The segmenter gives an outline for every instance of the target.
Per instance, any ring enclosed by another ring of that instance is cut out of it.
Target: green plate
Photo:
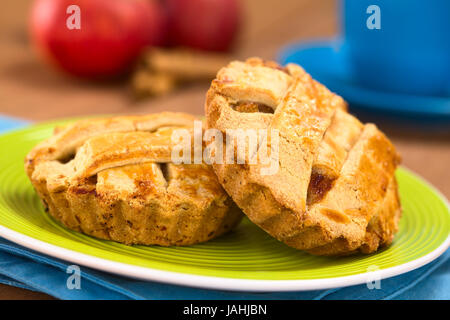
[[[67,229],[50,217],[43,209],[38,198],[24,172],[23,159],[30,149],[38,142],[51,135],[54,125],[64,123],[60,121],[33,126],[0,136],[0,149],[3,153],[0,162],[0,235],[14,242],[49,255],[94,268],[131,277],[183,285],[220,289],[254,291],[278,291],[319,289],[363,283],[374,277],[367,272],[376,272],[380,279],[400,274],[419,267],[435,259],[449,247],[450,215],[445,198],[437,193],[431,186],[407,170],[400,168],[397,173],[402,204],[404,209],[399,231],[390,247],[371,255],[361,255],[339,258],[317,257],[293,249],[275,240],[246,219],[233,232],[207,243],[186,247],[128,246],[113,242],[96,239]]]

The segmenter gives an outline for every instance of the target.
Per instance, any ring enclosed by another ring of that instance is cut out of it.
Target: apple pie
[[[223,149],[223,160],[214,162],[213,167],[221,184],[237,204],[252,221],[275,238],[292,247],[320,255],[344,255],[357,252],[370,253],[391,243],[397,230],[401,212],[396,179],[394,174],[400,158],[393,145],[383,133],[373,124],[364,124],[347,112],[347,106],[344,100],[313,79],[299,65],[291,64],[283,67],[274,62],[251,58],[244,62],[234,61],[219,71],[208,92],[205,107],[208,128],[218,130],[227,139],[231,139],[228,130],[267,130],[267,150],[275,150],[273,145],[276,141],[277,152],[269,152],[268,158],[276,165],[277,171],[264,175],[262,169],[268,165],[251,159],[262,159],[261,144],[251,155],[249,151],[241,163],[228,163]],[[223,147],[214,140],[214,152]]]
[[[142,116],[122,116],[104,119],[89,119],[79,121],[62,128],[56,128],[54,135],[31,150],[25,160],[26,171],[34,187],[51,215],[69,228],[93,236],[127,244],[162,245],[188,245],[209,240],[229,231],[240,222],[242,214],[220,185],[211,167],[205,164],[176,164],[172,162],[171,152],[174,146],[171,137],[174,130],[182,128],[192,130],[195,117],[185,114],[167,112]]]

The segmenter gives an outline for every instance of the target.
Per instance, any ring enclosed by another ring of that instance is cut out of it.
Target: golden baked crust
[[[34,187],[51,215],[71,229],[104,239],[112,240],[128,244],[187,245],[209,240],[220,235],[233,228],[240,221],[242,214],[219,184],[211,167],[205,164],[171,164],[171,135],[174,129],[181,128],[191,129],[196,118],[187,114],[166,112],[141,116],[121,116],[112,118],[82,120],[63,128],[56,128],[53,136],[37,145],[25,158],[25,169]]]
[[[321,255],[335,255],[348,254],[358,251],[369,253],[391,242],[397,229],[401,211],[394,172],[400,158],[391,142],[372,124],[364,125],[348,113],[345,101],[314,80],[299,66],[292,64],[282,67],[274,62],[268,62],[252,57],[245,62],[234,61],[219,71],[208,92],[205,107],[208,127],[220,130],[225,137],[228,129],[267,129],[270,135],[271,130],[279,130],[278,156],[270,155],[273,160],[278,162],[279,168],[275,174],[261,175],[262,163],[251,163],[247,157],[244,164],[226,164],[214,163],[213,167],[221,183],[227,192],[250,219],[275,238],[293,247]],[[256,154],[260,155],[261,147]]]

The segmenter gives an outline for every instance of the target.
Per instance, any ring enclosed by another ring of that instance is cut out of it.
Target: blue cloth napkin
[[[130,279],[94,270],[80,265],[80,287],[71,289],[67,284],[74,272],[67,273],[68,267],[73,264],[24,248],[0,237],[0,283],[36,291],[43,292],[60,299],[197,299],[324,299],[351,299],[355,300],[368,299],[450,299],[450,249],[436,260],[420,268],[399,276],[381,280],[379,289],[369,289],[367,284],[327,290],[298,292],[272,293],[254,293],[234,292],[200,289]],[[22,126],[27,123],[21,120],[0,116],[0,132]]]

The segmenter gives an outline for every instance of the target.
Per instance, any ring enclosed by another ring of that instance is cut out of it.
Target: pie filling
[[[308,188],[307,199],[307,205],[311,205],[315,203],[320,202],[328,191],[331,189],[335,180],[331,178],[321,174],[313,172],[311,178]]]
[[[273,108],[261,103],[251,102],[240,102],[235,105],[232,106],[234,110],[244,113],[254,113],[258,112],[263,113],[268,113],[273,114],[274,112]]]

